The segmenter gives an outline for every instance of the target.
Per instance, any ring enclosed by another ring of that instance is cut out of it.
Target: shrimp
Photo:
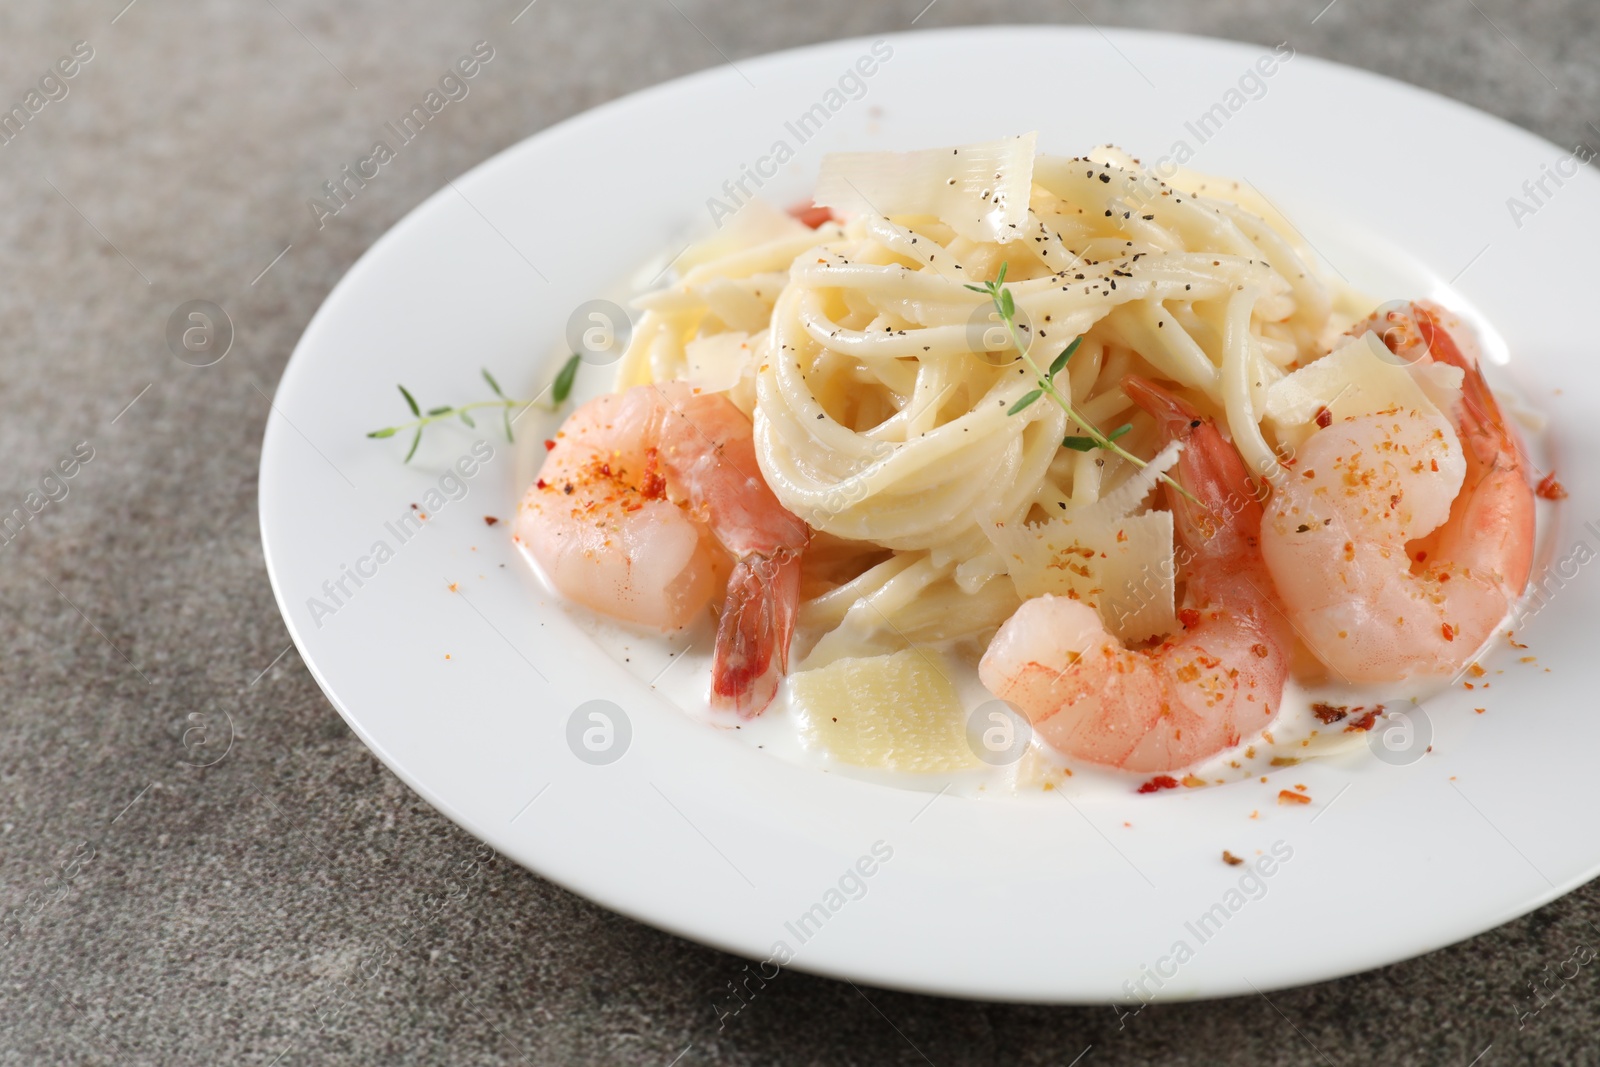
[[[1262,532],[1263,554],[1290,619],[1309,650],[1345,681],[1359,683],[1453,674],[1471,661],[1506,615],[1528,581],[1534,545],[1534,499],[1520,442],[1482,376],[1472,338],[1435,305],[1418,303],[1357,325],[1353,334],[1372,328],[1407,365],[1435,360],[1463,369],[1463,395],[1454,421],[1432,412],[1396,410],[1340,420],[1313,433],[1299,452],[1293,472],[1273,494]]]
[[[1139,772],[1164,772],[1193,764],[1266,727],[1277,709],[1289,670],[1288,641],[1280,611],[1269,601],[1271,585],[1257,546],[1262,507],[1239,454],[1214,425],[1168,391],[1131,376],[1122,385],[1131,399],[1157,418],[1164,440],[1184,440],[1178,478],[1199,504],[1167,489],[1178,541],[1176,556],[1186,583],[1186,605],[1179,613],[1184,630],[1149,649],[1128,649],[1106,631],[1096,610],[1079,601],[1046,595],[1026,601],[999,629],[980,662],[980,679],[994,694],[1019,706],[1043,741],[1068,756]]]
[[[711,704],[751,717],[767,707],[785,670],[799,596],[800,557],[809,540],[809,527],[780,504],[757,469],[750,420],[722,394],[698,393],[683,382],[665,382],[598,397],[575,410],[551,442],[538,478],[519,505],[514,534],[562,595],[598,612],[663,631],[686,626],[704,610],[727,575],[714,652]]]

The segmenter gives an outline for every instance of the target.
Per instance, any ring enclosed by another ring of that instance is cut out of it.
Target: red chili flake
[[[493,516],[486,515],[484,518],[486,525],[491,527],[498,524],[500,520]],[[542,489],[543,485],[542,480],[538,484]]]
[[[548,484],[544,479],[540,478],[535,483],[537,489],[543,489],[547,488]]]
[[[1140,785],[1136,791],[1140,794],[1154,793],[1162,790],[1178,788],[1180,782],[1168,775],[1159,775]]]
[[[666,485],[665,478],[658,473],[659,455],[658,450],[653,447],[646,450],[646,461],[639,492],[646,499],[663,499],[666,495]]]
[[[1331,425],[1332,419],[1332,413],[1327,407],[1323,406],[1318,411],[1315,417],[1316,424],[1322,428],[1326,428]]]
[[[1448,623],[1441,624],[1441,634],[1446,641],[1453,641],[1456,633],[1455,629]]]
[[[548,452],[552,450],[556,447],[556,442],[552,439],[546,439],[544,442],[544,446]]]
[[[1337,706],[1322,702],[1312,703],[1311,709],[1316,718],[1324,725],[1330,725],[1346,718],[1349,714],[1349,708],[1345,706]]]
[[[1304,805],[1308,805],[1312,802],[1308,795],[1287,790],[1281,790],[1278,795],[1278,803],[1281,805],[1289,805],[1293,804]]]
[[[817,229],[822,225],[833,220],[833,216],[830,208],[817,206],[813,203],[796,204],[788,209],[788,213],[803,224],[813,229]]]
[[[1245,863],[1244,859],[1233,854],[1227,850],[1223,850],[1222,854],[1222,858],[1225,863],[1231,866],[1237,866]]]
[[[1345,728],[1345,732],[1370,731],[1378,717],[1384,712],[1384,706],[1380,704],[1375,706],[1369,711],[1361,707],[1353,708],[1353,713],[1366,712],[1353,719]]]
[[[1556,478],[1555,474],[1551,473],[1545,476],[1538,484],[1535,490],[1537,496],[1547,500],[1559,500],[1568,498],[1568,493]]]
[[[1181,623],[1186,630],[1195,627],[1199,622],[1201,618],[1201,614],[1198,610],[1190,608],[1183,608],[1178,611],[1178,616]]]

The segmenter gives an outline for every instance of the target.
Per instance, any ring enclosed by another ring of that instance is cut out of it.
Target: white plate
[[[797,968],[889,986],[966,996],[1043,1001],[1128,1000],[1129,981],[1163,997],[1217,996],[1325,979],[1425,952],[1500,924],[1573,888],[1600,870],[1600,842],[1578,820],[1592,808],[1591,756],[1600,748],[1600,718],[1592,714],[1594,582],[1579,566],[1521,634],[1531,652],[1495,651],[1487,692],[1456,690],[1425,707],[1435,751],[1403,766],[1362,757],[1302,765],[1269,781],[1140,796],[963,801],[795,767],[689,718],[616,663],[544,595],[490,515],[509,519],[527,466],[492,425],[433,429],[411,466],[400,465],[404,442],[364,440],[363,431],[402,419],[397,379],[430,404],[476,399],[480,364],[524,396],[549,380],[570,311],[710,223],[705,201],[784,139],[799,153],[763,191],[780,204],[803,193],[826,149],[928,147],[1038,129],[1044,151],[1077,152],[1110,140],[1153,162],[1182,138],[1197,150],[1191,167],[1251,179],[1356,283],[1389,296],[1434,295],[1493,324],[1513,358],[1502,379],[1522,383],[1553,418],[1552,450],[1571,496],[1552,544],[1557,557],[1600,544],[1600,469],[1558,461],[1600,451],[1592,304],[1600,283],[1588,242],[1600,229],[1600,185],[1587,173],[1547,187],[1534,216],[1515,219],[1507,201],[1564,156],[1560,149],[1476,111],[1404,85],[1300,55],[1277,66],[1259,99],[1225,96],[1269,49],[1171,35],[1004,27],[889,36],[893,53],[804,145],[785,124],[824,98],[872,42],[848,41],[739,62],[609,104],[526,140],[441,190],[395,227],[341,281],[305,332],[281,382],[263,446],[260,503],[267,562],[279,604],[305,662],[351,727],[397,774],[449,817],[511,858],[604,905],[676,933],[763,961],[784,941]],[[599,698],[625,708],[632,738],[622,758],[598,767],[576,758],[566,739],[575,708]],[[390,528],[480,438],[494,457],[404,545]],[[396,551],[330,615],[315,620],[308,602],[382,540]],[[1257,885],[1219,859],[1223,848],[1250,859],[1280,842],[1293,856]],[[840,878],[880,840],[893,856],[857,884]],[[1192,125],[1217,101],[1228,116],[1201,141]],[[1304,783],[1311,806],[1278,807],[1278,789]],[[821,916],[803,944],[791,924],[819,904]],[[528,418],[519,439],[532,449],[548,428]]]

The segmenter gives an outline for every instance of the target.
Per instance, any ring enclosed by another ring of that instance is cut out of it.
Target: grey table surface
[[[0,1063],[582,1063],[871,1064],[1372,1063],[1600,1063],[1600,984],[1587,966],[1535,1015],[1531,984],[1596,953],[1600,890],[1592,885],[1473,940],[1376,972],[1265,996],[1152,1007],[1122,1027],[1110,1006],[1055,1008],[943,1000],[788,973],[720,1028],[715,1009],[744,962],[613,915],[502,859],[490,862],[467,899],[440,910],[430,902],[476,843],[403,786],[345,727],[292,649],[269,588],[258,535],[255,478],[270,396],[295,341],[336,280],[379,235],[445,180],[549,124],[624,93],[731,59],[831,38],[960,23],[1057,21],[1162,28],[1293,47],[1443,92],[1571,147],[1600,144],[1600,7],[1585,0],[1446,0],[1406,5],[1365,0],[1029,3],[823,0],[781,6],[724,0],[538,1],[353,0],[333,6],[302,0],[8,0],[0,10],[0,98],[10,107],[80,40],[94,53],[0,152],[0,512],[24,503],[50,468],[85,441],[94,456],[0,553],[0,940]],[[322,231],[314,227],[305,200],[468,45],[486,38],[498,53],[471,93]],[[169,313],[196,297],[223,302],[238,329],[232,352],[202,370],[175,360],[164,341]],[[1359,150],[1427,182],[1464,163],[1392,153],[1404,130],[1378,131]],[[184,734],[225,709],[236,727],[227,759],[197,770]],[[1429,901],[1394,885],[1354,908],[1427,909]],[[1519,862],[1489,843],[1485,862]]]

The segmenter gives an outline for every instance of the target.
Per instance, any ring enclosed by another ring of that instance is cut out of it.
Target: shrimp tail
[[[1417,303],[1410,309],[1429,357],[1463,370],[1461,409],[1457,423],[1468,464],[1463,488],[1453,505],[1450,518],[1439,532],[1418,542],[1420,552],[1441,554],[1493,574],[1509,599],[1521,596],[1531,572],[1535,517],[1526,453],[1514,425],[1507,420],[1474,354],[1465,353],[1451,330],[1440,318],[1446,313],[1432,305]]]
[[[788,650],[799,602],[800,554],[783,549],[770,554],[751,553],[738,559],[729,580],[727,595],[717,629],[710,703],[719,710],[732,710],[745,719],[758,715],[769,705],[788,666]]]
[[[1463,370],[1461,429],[1469,447],[1485,465],[1493,466],[1497,458],[1508,453],[1521,453],[1520,442],[1511,426],[1505,419],[1498,403],[1482,372],[1477,359],[1463,352],[1452,333],[1440,320],[1439,313],[1429,306],[1418,303],[1412,309],[1420,336],[1428,354],[1432,359]]]
[[[1185,443],[1179,463],[1179,479],[1193,500],[1166,486],[1168,503],[1174,515],[1176,532],[1186,546],[1193,551],[1231,552],[1237,549],[1228,535],[1219,541],[1218,534],[1239,534],[1253,541],[1259,531],[1262,513],[1260,496],[1238,451],[1225,439],[1213,421],[1173,393],[1140,376],[1130,375],[1121,384],[1129,399],[1155,418],[1163,444],[1177,440]]]

